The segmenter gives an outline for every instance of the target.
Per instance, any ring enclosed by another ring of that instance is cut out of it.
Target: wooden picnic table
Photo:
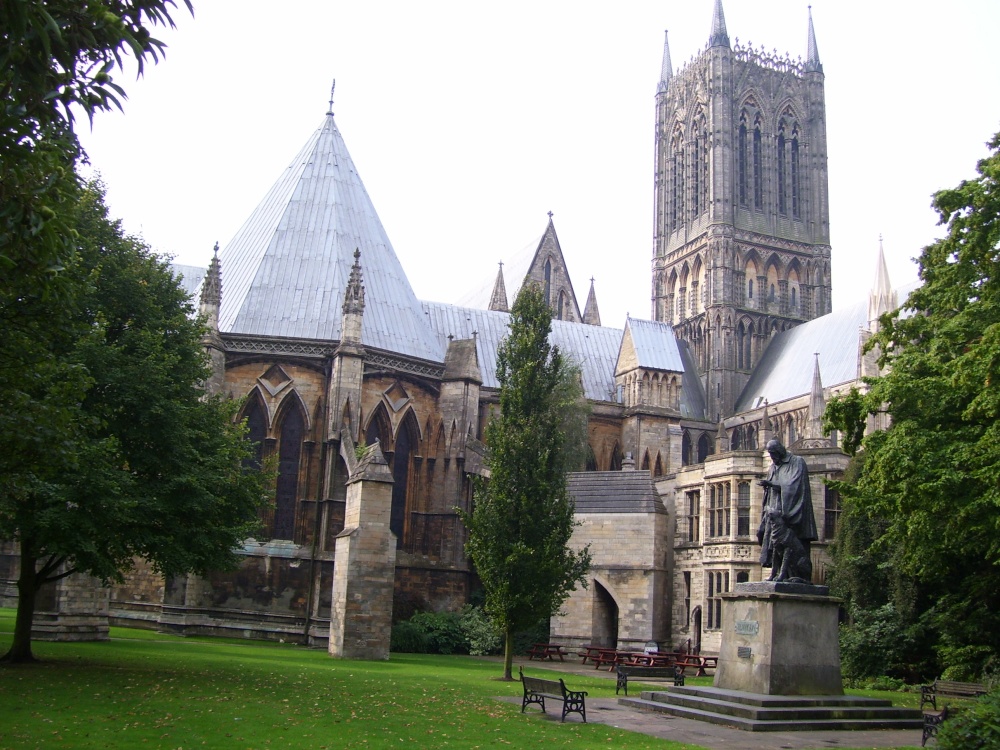
[[[606,665],[611,672],[617,665],[622,664],[640,665],[645,663],[646,654],[642,652],[625,651],[614,649],[599,649],[597,656],[590,656],[595,665],[595,669],[598,669]]]
[[[586,645],[581,647],[582,651],[579,651],[577,655],[582,657],[582,664],[586,664],[588,659],[594,660],[604,648],[596,646]]]
[[[557,655],[560,661],[564,661],[564,657],[566,653],[562,645],[549,643],[537,643],[532,645],[528,652],[529,660],[535,659],[544,660],[554,660]]]
[[[707,676],[706,668],[717,669],[718,657],[712,656],[705,656],[688,654],[678,657],[675,664],[683,671],[690,667],[696,670],[695,676]]]

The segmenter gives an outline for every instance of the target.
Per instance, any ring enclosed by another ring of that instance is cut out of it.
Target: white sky
[[[123,113],[102,114],[82,140],[109,188],[108,203],[127,228],[181,263],[207,266],[215,240],[225,246],[324,117],[332,78],[336,79],[336,122],[418,298],[453,303],[542,233],[550,209],[582,308],[593,275],[603,324],[621,328],[626,313],[648,319],[652,239],[654,96],[660,70],[664,29],[668,29],[675,74],[708,40],[713,0],[621,0],[617,4],[570,0],[507,0],[503,3],[395,0],[195,0],[195,19],[178,10],[178,30],[154,34],[169,44],[166,60],[136,82],[131,71],[116,78],[130,94]],[[872,282],[880,233],[894,285],[916,279],[912,257],[943,232],[929,206],[931,193],[973,176],[976,161],[987,154],[985,143],[1000,127],[1000,1],[812,0],[814,24],[826,79],[834,308],[862,299]],[[805,57],[808,0],[724,0],[729,38]]]

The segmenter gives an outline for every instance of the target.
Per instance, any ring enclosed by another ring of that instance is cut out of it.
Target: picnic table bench
[[[586,724],[585,703],[586,691],[571,691],[567,689],[562,679],[552,680],[526,676],[523,672],[523,667],[519,667],[519,674],[523,689],[522,714],[529,704],[539,704],[542,711],[546,713],[545,698],[560,701],[563,706],[561,719],[564,723],[567,713],[579,713]]]
[[[605,650],[604,647],[585,645],[587,646],[581,646],[581,651],[577,652],[578,656],[582,657],[581,664],[586,664],[588,659],[594,660],[602,650]]]
[[[717,669],[718,657],[711,656],[689,655],[678,656],[675,665],[683,671],[690,667],[696,670],[694,676],[707,676],[706,668]]]
[[[628,697],[628,677],[645,680],[672,680],[675,686],[684,686],[685,680],[683,668],[675,666],[668,667],[620,664],[616,668],[617,677],[616,696],[623,688]]]
[[[528,656],[529,660],[535,659],[544,660],[553,660],[556,656],[563,662],[566,652],[560,644],[538,643],[532,645],[528,652]]]

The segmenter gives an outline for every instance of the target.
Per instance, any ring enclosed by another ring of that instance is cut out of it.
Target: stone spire
[[[673,74],[668,39],[668,33],[665,29],[664,36],[664,46],[661,70],[661,77],[656,92],[661,93],[666,91]]]
[[[713,12],[711,33],[709,43],[709,47],[714,47],[718,46],[729,47],[730,43],[725,21],[722,0],[716,0]]]
[[[214,247],[213,256],[203,282],[200,297],[200,313],[206,317],[206,322],[210,329],[218,331],[218,322],[219,306],[221,302],[221,272],[218,254],[219,247],[217,241]]]
[[[344,296],[342,326],[342,342],[349,344],[361,344],[362,321],[365,304],[365,290],[360,262],[360,250],[356,248],[354,254],[354,264],[352,265]]]
[[[815,353],[814,370],[809,402],[807,427],[805,437],[809,439],[823,438],[822,421],[826,406],[820,370],[819,353]]]
[[[503,262],[500,262],[497,276],[490,301],[488,309],[494,311],[509,312],[508,300],[503,273]]]
[[[207,394],[218,394],[222,392],[225,375],[225,348],[220,334],[219,317],[222,296],[221,265],[218,256],[219,246],[216,242],[212,259],[203,281],[199,301],[199,312],[205,323],[206,329],[202,341],[210,360],[211,374],[203,385]]]
[[[583,316],[583,322],[589,325],[600,326],[601,322],[596,297],[594,286],[594,278],[592,277],[588,296]]]
[[[890,283],[887,266],[884,255],[881,236],[880,236],[875,278],[873,287],[869,294],[868,309],[868,329],[873,333],[877,332],[879,318],[885,313],[894,310],[899,306],[897,296]]]
[[[808,72],[818,72],[822,73],[823,69],[820,61],[811,11],[811,4],[808,13],[808,28],[807,51],[807,58],[803,69]]]

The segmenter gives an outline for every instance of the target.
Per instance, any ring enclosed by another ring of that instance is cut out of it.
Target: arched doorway
[[[595,579],[593,588],[594,592],[592,626],[592,645],[601,646],[608,648],[617,648],[619,609],[611,594]]]
[[[702,639],[702,609],[700,606],[695,608],[692,614],[691,643],[691,653],[696,654],[700,654]]]

